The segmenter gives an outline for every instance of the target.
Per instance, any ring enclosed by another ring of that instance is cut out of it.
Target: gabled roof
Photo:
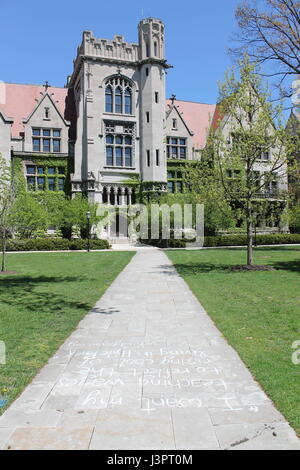
[[[193,146],[200,149],[204,148],[212,121],[215,113],[216,105],[212,104],[208,104],[193,102],[186,101],[176,100],[174,104],[176,105],[179,112],[182,113],[183,118],[189,129],[191,131],[194,133],[193,140]],[[172,104],[172,100],[167,100],[167,104],[168,108]]]
[[[41,85],[29,85],[5,83],[5,91],[4,102],[0,102],[0,111],[14,120],[12,127],[12,138],[20,138],[20,133],[23,132],[24,125],[23,124],[23,120],[29,117],[29,116],[34,110],[41,99],[45,92],[45,88]],[[49,87],[48,92],[61,115],[64,116],[65,108],[65,101],[68,90],[65,88]]]
[[[167,120],[172,113],[173,110],[175,112],[177,117],[181,120],[183,124],[191,136],[195,134],[194,133],[192,130],[190,130],[183,116],[183,113],[179,111],[178,105],[177,107],[176,104],[170,104],[168,107],[166,115],[167,117],[166,116]]]

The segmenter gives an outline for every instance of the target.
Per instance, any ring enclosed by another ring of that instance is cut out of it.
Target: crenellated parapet
[[[131,62],[137,62],[139,58],[139,45],[134,43],[129,43],[124,40],[124,36],[120,35],[115,35],[113,40],[98,38],[95,37],[91,31],[84,31],[81,45],[77,48],[77,57],[74,62],[75,67],[82,56],[107,60],[113,60]]]

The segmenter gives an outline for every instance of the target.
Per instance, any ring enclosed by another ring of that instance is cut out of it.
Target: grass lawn
[[[75,328],[84,315],[89,311],[119,273],[131,259],[134,253],[126,252],[103,252],[99,253],[85,253],[11,254],[7,255],[7,270],[19,272],[17,275],[0,275],[0,339],[6,343],[6,365],[0,365],[0,398],[8,400],[6,407],[18,395]],[[6,408],[2,406],[0,410],[0,414]]]
[[[254,272],[231,272],[227,266],[246,263],[246,251],[239,249],[225,249],[190,251],[171,251],[167,252],[179,273],[183,277],[228,341],[235,348],[266,392],[300,436],[300,366],[292,363],[291,356],[294,351],[291,346],[293,342],[300,339],[300,247],[271,248],[259,248],[255,250],[254,260],[256,264],[268,264],[278,269],[276,271]]]

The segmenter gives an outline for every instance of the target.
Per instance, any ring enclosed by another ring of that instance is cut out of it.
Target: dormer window
[[[47,128],[43,129],[39,128],[32,128],[32,150],[35,152],[56,153],[61,153],[61,129],[55,129]]]

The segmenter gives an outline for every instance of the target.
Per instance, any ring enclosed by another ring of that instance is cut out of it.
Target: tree
[[[187,195],[190,200],[195,203],[204,204],[205,209],[204,214],[204,229],[205,235],[215,235],[222,230],[227,230],[233,228],[236,221],[232,210],[226,196],[223,186],[219,184],[216,168],[212,164],[213,162],[211,150],[209,146],[203,151],[201,161],[196,161],[186,165],[183,171],[183,182],[188,191]]]
[[[30,238],[35,236],[38,231],[46,231],[48,227],[48,219],[46,210],[35,198],[33,194],[29,193],[20,193],[17,197],[11,209],[10,220],[15,231],[17,231],[20,238]]]
[[[278,76],[280,79],[279,86],[287,76],[298,76],[300,73],[300,1],[296,0],[264,0],[262,7],[258,5],[256,0],[247,0],[240,3],[236,10],[236,18],[240,31],[237,36],[237,39],[240,44],[237,48],[233,48],[232,52],[240,56],[247,52],[252,62],[259,64],[269,63],[274,69],[265,75]]]
[[[300,233],[300,202],[297,202],[294,206],[290,208],[289,213],[289,222],[291,231],[292,231],[295,233]]]
[[[250,64],[249,58],[245,57],[240,63],[239,78],[237,78],[234,69],[220,86],[220,95],[218,109],[219,118],[214,127],[209,138],[208,144],[212,150],[218,181],[222,186],[228,200],[233,208],[238,208],[246,222],[247,230],[247,265],[253,265],[253,230],[257,223],[257,217],[270,217],[270,208],[274,207],[279,211],[275,217],[279,217],[284,210],[286,197],[288,163],[292,160],[296,143],[285,130],[280,118],[281,108],[270,103],[268,91],[264,88],[255,66]]]
[[[87,198],[83,196],[79,195],[72,199],[67,199],[63,205],[62,210],[62,214],[61,225],[64,231],[70,235],[71,235],[73,227],[78,227],[83,237],[86,237],[88,228],[87,217],[86,215],[89,210],[91,215],[90,220],[90,227],[92,227],[100,221],[101,217],[97,216],[97,204],[89,202]]]
[[[5,271],[6,252],[7,238],[11,229],[11,221],[10,216],[14,198],[12,185],[11,184],[11,172],[10,167],[0,153],[0,227],[2,243],[2,253],[1,272]]]

